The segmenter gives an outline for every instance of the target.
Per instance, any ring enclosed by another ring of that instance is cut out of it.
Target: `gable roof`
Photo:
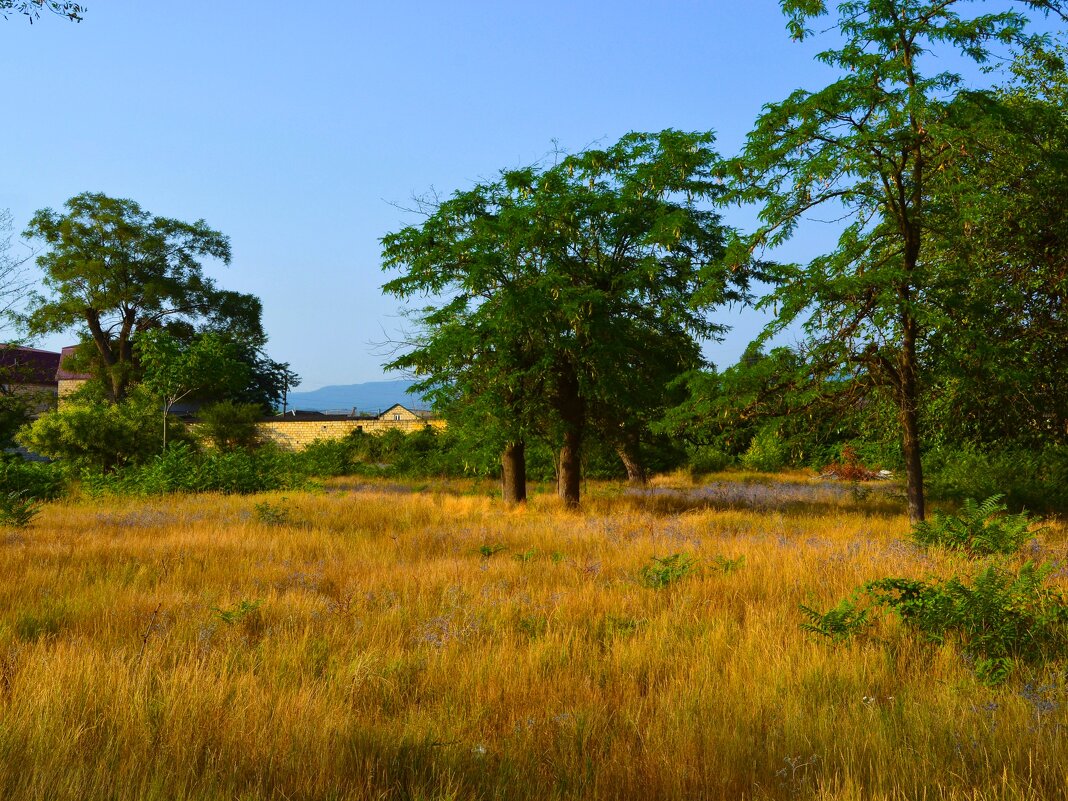
[[[382,412],[378,415],[379,419],[385,419],[387,415],[395,412],[396,409],[412,415],[417,418],[425,420],[432,419],[437,416],[433,411],[427,410],[416,410],[410,409],[401,404],[397,403]]]
[[[22,384],[55,384],[57,371],[60,364],[60,353],[27,347],[0,344],[0,368],[6,374],[2,377],[11,383]]]

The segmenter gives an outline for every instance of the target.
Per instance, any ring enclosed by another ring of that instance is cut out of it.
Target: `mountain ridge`
[[[344,385],[329,385],[308,392],[292,391],[288,394],[287,410],[328,411],[350,411],[354,408],[361,412],[378,413],[398,403],[413,409],[424,409],[429,407],[420,395],[408,391],[414,382],[401,379],[399,380],[375,381]]]

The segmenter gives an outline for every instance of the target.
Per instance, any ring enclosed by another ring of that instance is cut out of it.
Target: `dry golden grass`
[[[52,504],[27,531],[0,534],[0,799],[357,799],[370,798],[1048,799],[1064,797],[1068,779],[1068,696],[1062,667],[995,689],[978,684],[958,654],[888,628],[877,639],[834,648],[799,631],[798,603],[828,606],[868,579],[891,575],[946,575],[968,569],[958,558],[920,553],[901,541],[908,525],[891,504],[859,501],[796,477],[763,490],[727,482],[702,497],[678,478],[661,479],[648,496],[636,497],[613,485],[593,486],[581,513],[567,512],[545,494],[514,512],[456,482],[412,493],[397,487],[340,482],[323,492],[249,498],[210,496]],[[636,578],[651,557],[680,552],[698,557],[702,569],[665,589],[647,589]],[[1065,530],[1055,526],[1043,535],[1047,556],[1065,556]],[[288,509],[290,523],[264,523],[255,503]],[[728,573],[713,569],[715,556],[746,558],[742,568]]]

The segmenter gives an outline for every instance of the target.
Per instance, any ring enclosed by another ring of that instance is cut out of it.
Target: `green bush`
[[[936,512],[932,520],[920,522],[914,525],[911,536],[919,544],[927,546],[933,545],[966,552],[972,556],[1015,553],[1034,536],[1029,528],[1032,522],[1025,513],[1013,515],[1005,514],[1007,507],[1000,502],[1003,495],[992,495],[980,504],[973,499],[966,499],[961,510],[955,514]]]
[[[0,526],[12,528],[24,528],[28,526],[39,512],[39,501],[23,491],[12,491],[10,492],[0,492]]]
[[[309,474],[322,477],[331,477],[353,475],[358,471],[358,456],[357,449],[349,438],[342,439],[318,439],[309,444],[300,454],[301,461]]]
[[[703,447],[693,452],[688,460],[690,471],[694,476],[723,471],[730,463],[730,457],[719,449],[708,447]]]
[[[266,445],[254,451],[235,450],[230,452],[212,451],[200,453],[185,443],[178,443],[146,464],[108,473],[85,471],[82,476],[82,486],[91,493],[108,493],[142,495],[154,495],[175,492],[221,492],[231,494],[243,494],[297,488],[307,484],[307,475],[297,455],[282,450],[276,446]]]
[[[162,450],[163,427],[166,423],[168,442],[189,441],[189,436],[184,424],[172,417],[164,418],[161,407],[150,397],[136,391],[121,403],[90,399],[72,403],[43,415],[16,435],[16,440],[30,451],[54,459],[61,460],[77,468],[84,468],[106,472],[128,465],[143,464]]]
[[[985,449],[970,445],[951,447],[942,445],[930,449],[924,456],[925,483],[931,498],[962,501],[966,498],[985,498],[1001,492],[1009,509],[1029,509],[1042,512],[1068,512],[1068,446],[1052,446],[1042,449],[1002,448],[997,450]]]
[[[1048,564],[1038,567],[1028,561],[1016,574],[990,564],[969,585],[955,577],[941,584],[933,584],[911,579],[891,578],[870,582],[865,588],[874,601],[895,611],[905,623],[936,643],[955,640],[972,660],[978,678],[994,685],[1008,677],[1017,661],[1039,663],[1048,659],[1063,657],[1068,649],[1068,605],[1060,593],[1045,583],[1054,566]]]
[[[61,466],[55,463],[25,461],[20,456],[0,460],[0,493],[23,493],[27,496],[39,500],[51,500],[61,495],[66,486],[66,478]]]
[[[639,579],[644,586],[653,589],[662,589],[684,578],[696,568],[696,560],[690,556],[679,552],[665,557],[653,557],[650,564],[642,567],[639,573]]]
[[[870,581],[826,613],[802,605],[802,629],[840,643],[867,630],[880,611],[891,610],[909,627],[934,644],[955,643],[962,649],[980,681],[997,685],[1009,676],[1018,663],[1035,664],[1068,656],[1068,603],[1060,592],[1047,584],[1054,567],[1051,563],[1039,566],[1027,561],[1016,573],[995,565],[988,565],[971,582],[955,577],[941,583],[905,578],[889,578]]]
[[[199,425],[196,433],[219,451],[231,451],[239,449],[252,449],[261,444],[257,424],[263,415],[263,409],[256,403],[236,403],[230,400],[204,405],[198,414]]]
[[[746,469],[761,472],[777,472],[785,467],[787,455],[786,450],[775,429],[767,428],[759,432],[752,440],[747,450],[741,458],[741,463]]]

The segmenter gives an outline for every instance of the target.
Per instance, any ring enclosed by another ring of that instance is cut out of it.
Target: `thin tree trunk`
[[[647,483],[647,474],[641,459],[638,437],[635,433],[628,431],[623,442],[618,445],[617,452],[627,472],[628,483],[636,485],[643,486]]]
[[[902,434],[902,444],[906,477],[906,492],[910,521],[914,523],[924,520],[925,506],[918,411],[918,390],[916,374],[915,322],[911,315],[906,313],[903,322],[903,334],[899,373],[899,418]]]
[[[509,505],[523,504],[527,501],[526,480],[525,443],[521,441],[509,443],[505,448],[502,455],[502,494],[504,502]]]

